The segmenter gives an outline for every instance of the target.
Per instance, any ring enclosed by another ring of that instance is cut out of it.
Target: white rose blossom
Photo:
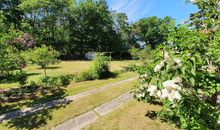
[[[145,97],[145,93],[141,93],[136,96],[139,98]]]
[[[168,97],[169,93],[167,89],[163,89],[162,91],[161,89],[161,96],[159,96],[159,98],[164,99]]]
[[[172,102],[173,101],[176,99],[176,100],[180,100],[181,98],[181,96],[179,92],[175,90],[172,90],[170,94],[169,92],[168,99],[168,100]]]
[[[156,95],[158,91],[157,86],[153,85],[152,85],[148,87],[147,91],[151,93],[149,95],[151,96]]]
[[[157,94],[158,97],[161,97],[162,93],[161,91],[158,91]]]
[[[177,78],[173,80],[170,80],[163,82],[163,87],[169,91],[170,92],[173,90],[180,89],[180,86],[177,84],[181,82],[181,79],[179,78]]]
[[[161,99],[169,98],[167,99],[172,102],[175,100],[180,100],[181,98],[181,96],[178,90],[180,90],[180,85],[177,83],[181,83],[182,79],[179,77],[174,78],[176,79],[166,81],[162,83],[164,88],[165,89],[163,89],[159,91],[157,91],[157,95],[156,93],[157,97],[159,97]]]
[[[165,63],[165,61],[161,61],[158,65],[157,64],[154,70],[154,72],[157,72],[161,71],[162,67],[164,67]]]
[[[170,61],[171,57],[170,59],[169,53],[165,52],[164,57],[165,61]]]
[[[177,58],[175,58],[174,61],[177,65],[177,66],[179,69],[182,65],[181,60]]]
[[[164,88],[162,90],[158,90],[157,88],[158,87],[154,85],[148,86],[148,87],[147,91],[150,92],[149,96],[155,96],[161,99],[169,98],[168,99],[169,101],[180,100],[181,98],[181,96],[178,90],[180,90],[180,84],[182,81],[183,80],[179,77],[177,77],[172,80],[169,80],[162,83],[162,84]],[[176,68],[176,69],[181,67],[182,65],[181,60],[178,58],[176,58],[172,59],[167,51],[166,53],[165,51],[164,56],[164,60],[160,62],[160,63],[155,66],[154,71],[154,72],[158,72],[161,71],[162,67],[164,67],[166,63],[170,65],[175,65],[172,67]]]

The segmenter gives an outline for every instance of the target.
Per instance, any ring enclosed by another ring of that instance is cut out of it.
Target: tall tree
[[[24,22],[29,24],[30,26],[29,30],[37,39],[39,44],[40,43],[46,43],[58,48],[58,46],[65,41],[67,41],[65,36],[66,32],[66,25],[67,21],[65,16],[67,12],[67,5],[69,1],[67,0],[23,0],[21,4],[20,3],[19,8],[25,12],[24,17]]]
[[[166,17],[163,19],[159,18],[155,16],[147,18],[145,18],[141,19],[132,25],[132,29],[136,36],[139,40],[140,41],[147,43],[145,44],[150,44],[154,49],[157,44],[160,44],[166,41],[167,40],[167,36],[170,30],[171,29],[175,27],[174,23],[172,18],[168,17]]]
[[[6,25],[4,25],[8,28],[10,28],[11,25],[14,25],[17,30],[20,26],[21,21],[22,21],[24,11],[23,13],[23,11],[18,9],[18,6],[21,2],[21,0],[0,0],[0,9],[3,13],[4,17],[6,18],[5,21]]]
[[[199,30],[204,30],[208,31],[207,33],[211,31],[215,31],[220,25],[220,0],[195,0],[193,1],[191,0],[195,6],[196,5],[198,7],[199,11],[191,14],[190,17],[189,21],[190,25],[194,27]],[[190,0],[187,0],[187,2],[190,2]]]
[[[123,53],[128,53],[129,49],[131,49],[133,47],[139,47],[139,46],[136,41],[131,29],[131,27],[128,21],[127,15],[124,13],[120,13],[114,12],[113,15],[114,17],[115,29],[117,33],[117,39],[118,37],[117,42],[119,44],[114,44],[116,45],[115,47],[115,51],[120,54],[120,58]]]
[[[70,33],[69,38],[70,36],[70,46],[72,50],[70,51],[80,52],[80,53],[82,57],[84,53],[88,51],[113,51],[113,47],[115,39],[116,33],[114,29],[113,28],[113,24],[114,22],[112,18],[111,13],[108,9],[106,2],[102,0],[98,1],[90,0],[82,0],[84,1],[80,1],[73,7],[68,11],[68,17]]]

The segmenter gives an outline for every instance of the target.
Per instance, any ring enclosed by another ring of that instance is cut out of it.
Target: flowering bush
[[[32,38],[29,34],[25,33],[20,37],[14,39],[16,40],[11,41],[10,44],[11,44],[17,48],[19,50],[26,50],[34,47],[35,42],[34,41],[33,36]]]
[[[181,26],[171,31],[167,42],[151,52],[153,58],[149,59],[147,65],[138,69],[142,85],[135,92],[135,97],[139,100],[143,100],[151,103],[157,101],[161,102],[163,105],[163,109],[158,114],[162,119],[176,123],[182,129],[220,130],[220,61],[219,57],[220,53],[220,23],[219,16],[220,18],[219,6],[220,8],[219,0],[194,0],[192,4],[198,5],[199,12],[192,14],[188,23],[194,27]]]
[[[163,103],[163,109],[157,114],[162,118],[169,121],[175,121],[183,129],[219,129],[220,126],[219,121],[220,116],[219,98],[220,87],[219,66],[219,53],[220,51],[219,32],[217,32],[212,41],[205,35],[195,30],[184,27],[180,27],[171,34],[168,43],[157,48],[152,54],[155,54],[153,58],[149,61],[147,65],[142,68],[139,68],[139,73],[142,75],[140,79],[141,79],[142,86],[135,91],[135,97],[139,100],[144,100],[150,102],[158,101]]]
[[[26,50],[24,47],[24,43],[20,43],[18,44],[15,42],[17,38],[21,33],[12,28],[10,28],[8,33],[4,32],[0,33],[0,70],[0,78],[3,79],[5,78],[13,72],[13,70],[18,70],[23,68],[26,67],[26,62],[24,58],[23,58],[21,54],[25,52]],[[31,36],[26,37],[24,42],[27,42],[28,37],[30,37]],[[29,39],[29,42],[34,40],[31,38],[32,40]]]

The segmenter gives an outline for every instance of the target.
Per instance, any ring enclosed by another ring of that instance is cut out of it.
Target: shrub
[[[129,50],[129,51],[131,55],[133,60],[137,60],[141,57],[139,57],[139,53],[140,49],[133,47]]]
[[[90,69],[91,73],[92,72],[95,79],[99,79],[104,78],[109,76],[111,72],[110,72],[109,68],[110,58],[106,56],[103,56],[99,54],[97,54],[96,58],[93,60],[92,65]]]
[[[123,71],[126,72],[132,72],[136,71],[137,66],[138,67],[136,64],[130,64],[127,66],[123,67]]]
[[[142,68],[138,68],[141,75],[148,74],[140,80],[142,84],[135,92],[135,96],[138,100],[142,100],[150,102],[155,101],[160,101],[163,105],[163,109],[157,114],[164,120],[175,122],[183,129],[219,129],[220,125],[219,122],[220,114],[218,100],[217,96],[220,90],[220,79],[218,71],[220,63],[219,59],[220,43],[217,35],[210,41],[206,36],[195,30],[184,27],[180,27],[174,31],[170,37],[172,44],[168,44],[158,47],[153,53],[155,54],[152,60],[154,62],[148,62],[148,64]]]
[[[94,80],[95,78],[95,77],[92,72],[93,71],[88,70],[90,71],[85,71],[81,73],[77,76],[76,75],[75,81],[77,82],[90,80]]]
[[[105,78],[111,75],[112,74],[109,70],[109,68],[110,58],[105,56],[103,56],[99,54],[98,54],[94,60],[92,61],[92,65],[88,71],[85,71],[81,73],[77,76],[76,75],[75,81],[79,82],[82,81],[92,80],[97,79]]]
[[[40,78],[40,82],[42,83],[40,83],[42,87],[64,87],[70,84],[70,83],[73,78],[73,76],[71,75],[62,76],[64,75],[56,77],[48,77],[48,76]]]
[[[6,77],[15,70],[18,70],[24,68],[25,66],[24,64],[25,62],[22,56],[21,55],[20,50],[12,45],[13,41],[20,33],[21,32],[18,32],[12,28],[10,28],[9,31],[9,33],[3,33],[1,37],[0,38],[0,79],[8,78]]]
[[[59,83],[57,83],[61,86],[68,86],[72,80],[73,78],[73,76],[71,75],[65,75],[67,76],[62,75],[58,77],[58,79]]]
[[[27,83],[27,79],[28,77],[27,73],[23,71],[18,71],[20,72],[17,72],[15,76],[18,81],[20,85],[25,85]]]
[[[220,130],[220,75],[219,77],[220,64],[219,56],[220,52],[220,44],[219,9],[220,6],[219,1],[203,0],[190,0],[198,7],[199,11],[191,15],[190,20],[187,22],[194,27],[190,28],[188,26],[181,26],[172,31],[169,35],[168,42],[164,45],[159,47],[153,52],[154,56],[151,63],[150,61],[145,67],[139,69],[140,74],[147,74],[147,76],[141,79],[142,85],[135,92],[135,97],[141,100],[149,101],[153,100],[161,102],[163,105],[163,109],[158,114],[163,120],[174,122],[182,129],[191,130]]]

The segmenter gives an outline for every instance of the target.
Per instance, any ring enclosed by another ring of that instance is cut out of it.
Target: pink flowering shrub
[[[34,48],[35,43],[33,37],[30,37],[32,36],[26,33],[23,34],[23,35],[12,40],[7,43],[11,45],[14,47],[19,51],[22,51]]]

